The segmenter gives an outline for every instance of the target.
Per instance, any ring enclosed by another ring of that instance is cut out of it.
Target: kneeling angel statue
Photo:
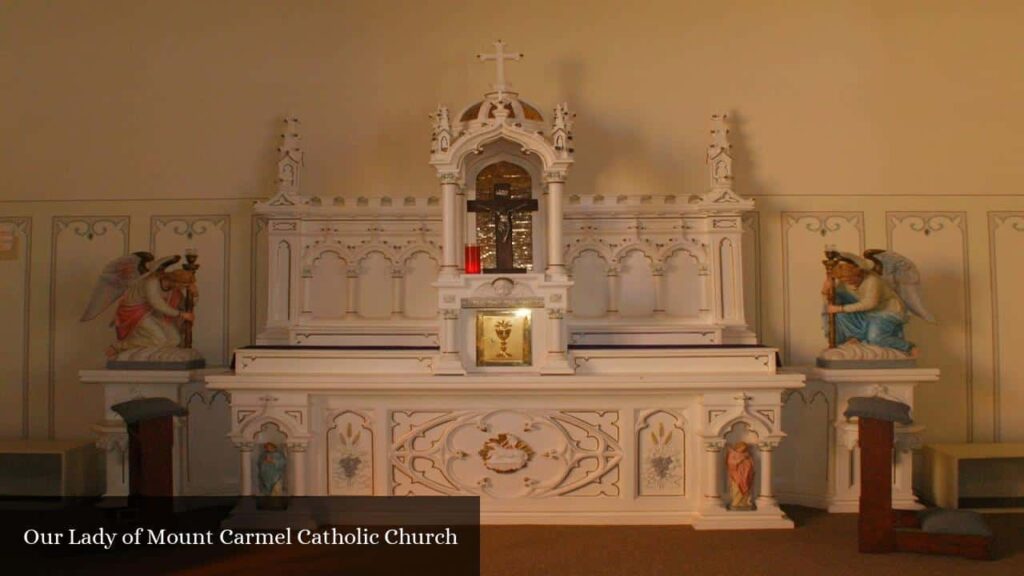
[[[819,366],[833,368],[887,368],[915,366],[919,349],[905,338],[904,329],[911,313],[929,322],[936,321],[924,306],[920,294],[920,275],[917,268],[911,260],[895,252],[871,248],[862,255],[831,250],[826,251],[825,265],[827,273],[822,292],[825,302],[824,318],[830,346],[820,354],[817,360]]]
[[[107,367],[113,369],[190,369],[203,367],[206,363],[199,352],[191,348],[191,328],[195,319],[193,307],[198,295],[195,280],[195,254],[189,255],[187,264],[178,269],[168,270],[182,258],[176,255],[157,259],[149,252],[137,252],[111,261],[102,271],[81,321],[89,321],[101,314],[116,301],[117,307],[111,325],[115,330],[117,340],[107,348]]]

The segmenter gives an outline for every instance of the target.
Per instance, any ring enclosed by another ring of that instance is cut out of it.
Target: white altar
[[[803,374],[777,372],[775,349],[758,346],[743,317],[742,216],[754,203],[734,193],[726,117],[714,115],[708,157],[710,180],[707,190],[667,197],[589,195],[567,188],[573,161],[572,114],[564,103],[555,108],[550,123],[504,81],[504,62],[517,58],[496,44],[497,81],[492,91],[451,119],[445,106],[435,112],[430,162],[439,177],[440,198],[331,197],[323,191],[300,191],[302,152],[297,121],[289,118],[280,150],[278,193],[255,208],[267,221],[269,259],[267,323],[255,346],[235,351],[235,372],[207,377],[208,388],[231,393],[231,439],[239,449],[242,494],[259,494],[258,459],[268,442],[284,452],[288,462],[284,492],[295,495],[480,495],[484,523],[693,524],[699,528],[785,528],[793,525],[777,506],[772,485],[773,454],[782,439],[782,393],[803,387]],[[754,510],[729,510],[725,447],[739,440],[749,443],[755,464]]]

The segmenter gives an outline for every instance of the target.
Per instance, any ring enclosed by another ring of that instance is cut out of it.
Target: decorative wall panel
[[[109,325],[114,306],[88,323],[79,320],[89,301],[93,287],[100,272],[109,261],[127,254],[129,249],[129,218],[125,216],[57,216],[53,218],[51,253],[50,290],[49,409],[49,436],[61,438],[90,437],[91,427],[103,417],[103,396],[101,388],[79,382],[78,371],[84,368],[98,368],[104,366],[103,343],[112,342],[115,336]]]
[[[922,296],[926,305],[936,318],[937,324],[931,325],[915,317],[907,326],[906,337],[920,347],[919,363],[923,366],[938,367],[941,371],[941,380],[933,385],[918,387],[915,397],[915,419],[924,422],[943,422],[943,426],[930,426],[923,434],[924,442],[963,442],[972,440],[972,413],[973,407],[970,302],[968,278],[966,214],[961,212],[887,212],[888,247],[912,259],[921,271]]]
[[[826,276],[822,262],[826,247],[859,253],[863,250],[863,212],[782,212],[783,256],[783,295],[785,334],[784,353],[788,364],[812,364],[817,355],[827,344],[822,327],[822,304],[821,289]]]
[[[998,442],[1024,442],[1024,418],[1021,414],[1021,408],[1024,404],[1024,356],[1021,352],[1021,345],[1024,341],[1024,301],[1021,297],[1021,288],[1024,283],[1024,212],[995,212],[989,214],[989,221],[993,324],[994,377],[994,440]]]
[[[0,404],[0,437],[27,437],[29,430],[29,315],[31,294],[30,269],[32,230],[31,218],[0,218],[0,275],[4,280],[0,285],[0,317],[3,321],[0,325],[0,371],[0,396],[4,399]]]
[[[197,273],[199,296],[196,306],[196,322],[193,329],[194,347],[202,353],[209,365],[227,365],[229,354],[229,297],[231,293],[230,272],[230,219],[227,215],[197,216],[153,216],[151,220],[150,237],[150,250],[158,257],[175,254],[184,255],[187,249],[198,252],[200,269]]]

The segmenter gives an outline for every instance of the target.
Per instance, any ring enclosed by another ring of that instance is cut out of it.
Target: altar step
[[[673,345],[574,345],[569,348],[571,374],[544,377],[560,379],[573,376],[630,375],[669,375],[675,377],[717,375],[775,375],[777,367],[777,349],[759,346]],[[236,374],[304,374],[333,375],[343,379],[348,376],[362,374],[391,375],[433,375],[439,349],[435,346],[262,346],[256,345],[235,350],[234,369]],[[526,366],[516,368],[519,377],[540,376],[537,369]],[[459,378],[492,378],[509,375],[505,373],[477,373]]]
[[[618,317],[587,319],[574,319],[569,322],[569,343],[584,345],[751,345],[757,344],[757,337],[744,326],[728,326],[703,323],[695,324],[680,322],[678,318],[664,316],[648,318]]]

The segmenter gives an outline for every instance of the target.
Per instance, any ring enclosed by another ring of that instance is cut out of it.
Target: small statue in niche
[[[258,472],[260,496],[284,496],[284,477],[287,466],[287,459],[274,442],[265,442],[259,457],[257,468]]]
[[[727,452],[727,466],[731,500],[729,510],[750,510],[754,508],[752,500],[752,490],[754,478],[754,462],[747,443],[740,441],[728,447]]]
[[[191,330],[195,319],[194,306],[198,296],[196,284],[196,254],[189,251],[186,265],[178,269],[169,269],[182,259],[176,255],[157,259],[150,252],[137,252],[111,261],[105,266],[97,282],[89,303],[81,318],[82,322],[94,319],[116,301],[118,305],[111,325],[115,330],[117,340],[106,350],[108,368],[127,369],[190,369],[203,367],[205,362],[201,355],[191,347]]]
[[[863,257],[850,253],[827,250],[825,263],[827,274],[822,293],[825,300],[825,318],[830,347],[819,355],[818,364],[823,367],[869,367],[873,368],[915,366],[919,349],[904,337],[904,326],[912,313],[929,322],[934,322],[934,318],[924,306],[919,292],[920,276],[917,268],[911,260],[897,253],[884,250],[872,249],[864,252]]]

